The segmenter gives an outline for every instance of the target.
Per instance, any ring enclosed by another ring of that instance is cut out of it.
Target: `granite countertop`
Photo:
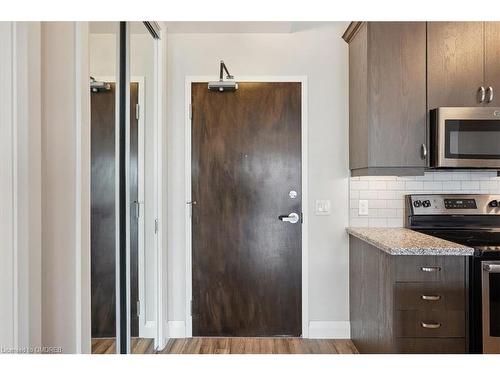
[[[421,233],[405,228],[354,228],[348,227],[347,231],[350,235],[354,236],[392,255],[441,255],[464,256],[473,255],[475,249],[432,236]]]

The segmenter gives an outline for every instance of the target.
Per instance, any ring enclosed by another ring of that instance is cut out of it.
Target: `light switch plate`
[[[330,200],[316,200],[315,205],[315,211],[316,215],[330,215]]]
[[[359,200],[358,213],[360,216],[364,216],[368,215],[368,200]]]

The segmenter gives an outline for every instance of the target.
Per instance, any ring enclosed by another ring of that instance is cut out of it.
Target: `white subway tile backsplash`
[[[423,190],[426,191],[441,191],[443,188],[442,182],[440,181],[425,181],[423,184]]]
[[[385,209],[380,209],[379,208],[377,217],[393,218],[397,217],[397,209],[383,208]]]
[[[391,181],[387,182],[387,189],[390,190],[404,190],[405,188],[405,182],[403,181]]]
[[[380,191],[378,191],[378,199],[388,200],[389,199],[397,199],[400,195],[401,194],[400,191],[384,190]]]
[[[375,176],[356,178],[350,178],[350,225],[354,227],[400,227],[404,225],[404,195],[412,193],[473,193],[500,194],[500,178],[495,171],[478,171],[469,170],[460,172],[446,171],[425,172],[425,176],[403,176],[399,177],[389,176]],[[358,209],[359,199],[368,199],[369,212],[367,216],[359,216]]]
[[[432,181],[434,180],[434,176],[433,173],[427,172],[425,172],[424,176],[416,176],[415,180],[416,179],[418,181]]]
[[[448,181],[452,180],[453,172],[442,172],[440,173],[433,173],[434,179],[436,181]]]
[[[479,185],[480,187],[479,181],[461,181],[461,184],[462,190],[469,190],[467,191],[475,190],[479,190]]]
[[[398,227],[404,227],[403,218],[388,218],[387,221],[387,226],[389,227],[393,227],[397,228]]]
[[[498,182],[494,180],[482,180],[484,181],[480,181],[480,189],[483,190],[495,190],[498,186]]]
[[[369,181],[369,189],[372,190],[386,190],[387,188],[387,182],[384,180],[373,180]]]
[[[369,218],[368,226],[371,227],[387,227],[387,218]]]
[[[368,190],[369,188],[369,181],[353,180],[351,178],[350,185],[350,189],[353,190]]]
[[[409,191],[416,191],[423,190],[423,182],[419,181],[410,181],[406,182],[406,190]]]
[[[443,181],[442,183],[442,187],[443,191],[450,191],[457,190],[461,190],[462,186],[460,181],[455,181],[451,180],[449,181]]]
[[[374,190],[361,190],[363,191],[359,191],[359,199],[377,199],[378,197],[378,191]]]
[[[404,208],[404,200],[400,199],[391,199],[387,200],[387,208],[393,208],[397,209],[400,208],[400,209]]]
[[[469,180],[470,178],[470,172],[453,172],[452,175],[452,180]]]
[[[350,220],[350,226],[355,227],[368,227],[369,225],[369,219],[366,217],[351,217]]]
[[[385,200],[369,200],[368,205],[369,209],[372,208],[374,209],[385,208],[387,207],[387,201]]]

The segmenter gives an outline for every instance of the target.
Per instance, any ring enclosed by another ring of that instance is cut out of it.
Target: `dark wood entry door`
[[[111,90],[91,93],[91,321],[93,338],[115,337],[116,327],[115,313],[116,309],[115,250],[115,93],[115,84],[111,82]],[[138,220],[131,209],[130,227],[131,257],[131,330],[131,336],[138,336],[138,320],[137,313],[138,287]],[[138,121],[135,113],[138,100],[138,83],[131,83],[130,94],[131,105],[130,124],[130,159],[131,181],[130,185],[131,201],[137,200],[138,136]]]
[[[301,220],[294,224],[280,220],[278,216],[296,213],[301,216],[302,201],[301,178],[301,83],[240,83],[237,92],[209,92],[206,83],[192,83],[192,198],[193,202],[192,225],[192,271],[193,301],[192,322],[194,336],[301,336]]]

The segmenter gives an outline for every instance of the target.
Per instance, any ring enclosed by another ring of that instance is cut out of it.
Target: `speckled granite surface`
[[[447,255],[462,256],[473,255],[474,249],[435,237],[404,228],[350,228],[346,228],[348,233],[392,255]]]

